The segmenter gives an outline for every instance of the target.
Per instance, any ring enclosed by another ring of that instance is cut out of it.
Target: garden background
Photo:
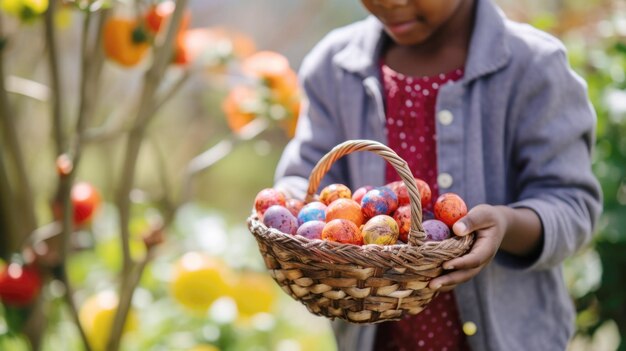
[[[293,75],[307,51],[331,29],[366,16],[359,1],[318,0],[192,0],[173,3],[154,1],[102,1],[0,0],[0,156],[0,296],[10,296],[0,307],[0,350],[84,350],[87,339],[91,350],[332,350],[336,348],[326,319],[308,314],[305,307],[287,297],[266,274],[254,240],[244,224],[258,190],[271,186],[274,168],[291,132],[300,95]],[[588,82],[590,96],[599,117],[593,166],[604,190],[604,212],[591,245],[566,262],[565,276],[577,310],[577,333],[570,350],[626,350],[626,137],[626,2],[618,0],[498,1],[508,15],[552,33],[566,43],[572,68]],[[72,184],[83,183],[81,213],[72,217]]]

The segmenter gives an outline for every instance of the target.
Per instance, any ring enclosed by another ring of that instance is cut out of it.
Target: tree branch
[[[130,200],[129,195],[134,182],[137,161],[143,140],[145,130],[156,111],[155,94],[167,66],[171,59],[172,51],[172,44],[180,26],[180,22],[187,4],[187,0],[179,0],[167,27],[165,37],[158,37],[154,51],[154,61],[144,77],[144,84],[138,112],[134,125],[128,136],[125,155],[117,198],[118,209],[120,216],[120,232],[123,256],[122,279],[120,290],[120,303],[115,315],[107,346],[107,351],[118,351],[124,324],[129,310],[130,300],[138,282],[133,280],[133,272],[137,270],[142,271],[142,263],[137,264],[133,262],[130,252],[129,242],[130,236],[129,226],[130,222]]]

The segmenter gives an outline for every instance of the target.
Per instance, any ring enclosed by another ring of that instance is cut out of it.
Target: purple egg
[[[314,221],[309,221],[301,225],[297,230],[297,235],[300,235],[309,239],[321,239],[322,232],[326,224],[324,221],[312,220]]]
[[[273,205],[266,210],[263,217],[263,223],[270,228],[274,228],[284,233],[295,234],[298,228],[298,221],[291,213],[288,209],[282,206],[277,205]]]
[[[430,241],[441,241],[450,238],[451,234],[450,230],[446,224],[440,221],[435,219],[430,219],[432,220],[427,220],[423,222],[423,227],[427,236],[426,239]]]
[[[326,213],[326,207],[323,203],[318,201],[314,201],[303,206],[298,214],[297,219],[299,226],[307,222],[315,220],[321,221],[325,221]]]

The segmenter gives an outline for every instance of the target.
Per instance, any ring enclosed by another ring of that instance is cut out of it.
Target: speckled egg
[[[399,239],[407,244],[408,240],[408,236],[410,229],[411,221],[410,204],[401,206],[394,212],[393,217],[398,225],[399,233]]]
[[[364,217],[360,206],[355,200],[341,198],[334,201],[326,207],[326,221],[330,221],[334,219],[346,219],[352,221],[359,228],[364,222]]]
[[[389,183],[385,186],[389,188],[397,195],[398,201],[398,206],[401,206],[409,204],[410,200],[408,193],[407,187],[403,181],[395,181],[390,183]]]
[[[303,206],[297,216],[298,224],[301,225],[309,221],[316,220],[325,221],[325,212],[327,206],[322,203],[318,201],[314,201],[307,204]]]
[[[305,223],[300,226],[297,230],[296,234],[305,237],[309,239],[322,239],[322,233],[326,223],[322,221],[313,220]]]
[[[288,209],[282,206],[276,205],[271,206],[265,211],[263,219],[263,223],[270,228],[274,228],[284,233],[291,234],[296,234],[298,228],[298,224],[297,220],[291,213]]]
[[[337,219],[327,222],[322,232],[322,239],[329,241],[347,244],[362,245],[363,243],[363,239],[359,228],[351,221],[343,219]]]
[[[439,241],[444,240],[450,238],[451,234],[450,230],[446,224],[441,221],[434,219],[430,220],[423,221],[423,227],[426,234],[426,240],[433,241]]]
[[[340,198],[344,198],[351,199],[352,194],[350,189],[346,185],[335,183],[337,184],[332,184],[324,187],[320,193],[320,201],[326,205],[328,205],[335,200]]]
[[[304,202],[300,200],[293,198],[291,198],[286,200],[286,204],[285,206],[293,215],[297,217],[298,214],[304,205]]]
[[[444,193],[438,197],[434,205],[434,212],[435,218],[441,221],[451,228],[457,220],[466,215],[468,211],[465,203],[461,197],[454,193]]]
[[[353,192],[352,197],[353,200],[360,204],[363,197],[368,191],[373,189],[375,187],[367,185],[369,186],[364,186],[359,188]]]
[[[284,194],[276,189],[271,188],[267,188],[262,190],[256,195],[254,205],[255,203],[255,209],[260,217],[262,217],[267,209],[271,206],[276,205],[285,206],[286,202],[286,198]]]
[[[396,194],[392,190],[387,187],[377,187],[367,192],[363,197],[361,204],[362,211],[366,218],[370,218],[380,214],[389,215],[398,208],[398,202]]]
[[[421,201],[420,201],[423,208],[425,208],[429,206],[431,202],[432,198],[432,192],[430,186],[423,180],[419,178],[415,178],[416,183],[418,191],[419,191]]]
[[[392,245],[396,243],[399,236],[399,229],[397,223],[392,217],[385,215],[377,215],[368,220],[361,230],[364,244]]]

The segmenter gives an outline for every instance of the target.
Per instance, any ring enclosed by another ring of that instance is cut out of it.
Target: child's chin
[[[414,32],[403,35],[398,35],[388,32],[388,34],[393,41],[398,45],[405,46],[411,46],[423,44],[425,42],[431,37],[432,33],[428,32],[428,33],[424,32],[416,33]]]

